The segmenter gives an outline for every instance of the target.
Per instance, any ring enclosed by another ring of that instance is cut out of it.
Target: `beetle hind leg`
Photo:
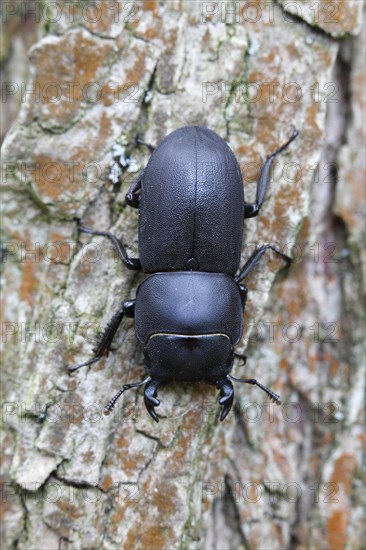
[[[220,417],[220,421],[223,421],[229,413],[232,407],[234,398],[234,389],[232,383],[228,377],[217,382],[216,386],[220,391],[220,395],[219,404],[223,406],[223,408]]]
[[[245,218],[249,218],[257,216],[264,201],[266,193],[270,178],[270,173],[271,167],[276,156],[285,150],[291,143],[300,133],[293,127],[292,135],[288,140],[268,157],[264,163],[262,167],[256,193],[256,199],[255,203],[251,204],[247,203],[244,204],[244,212]]]

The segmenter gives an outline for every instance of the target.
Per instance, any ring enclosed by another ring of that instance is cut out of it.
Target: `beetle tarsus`
[[[125,384],[113,397],[104,408],[104,415],[108,416],[111,412],[120,396],[127,390],[133,388],[139,387],[146,384],[152,379],[149,375],[147,378],[140,382],[136,383]]]
[[[268,158],[274,157],[285,150],[299,134],[299,132],[292,124],[292,132],[291,136],[288,140],[288,141],[278,148],[275,152],[271,154]]]
[[[145,406],[148,412],[153,419],[158,423],[159,419],[156,413],[154,407],[160,406],[160,402],[157,398],[157,390],[160,382],[150,379],[150,381],[146,384],[144,392],[144,398]]]
[[[236,378],[231,375],[228,375],[228,377],[231,381],[235,382],[244,383],[248,383],[252,385],[256,385],[264,391],[276,404],[280,405],[281,403],[281,399],[279,395],[272,390],[262,384],[255,379],[240,379]]]
[[[97,356],[86,362],[72,366],[73,367],[66,367],[68,371],[70,374],[83,367],[87,366],[96,362],[100,360],[102,356],[100,355]]]
[[[292,261],[290,257],[283,253],[274,246],[270,244],[265,244],[256,250],[252,255],[247,261],[241,270],[239,274],[235,277],[235,281],[239,283],[241,281],[247,277],[250,272],[254,269],[259,262],[264,253],[268,250],[272,250],[277,254],[282,257],[288,266]]]
[[[234,389],[232,384],[230,380],[226,376],[226,378],[217,382],[216,386],[220,391],[220,395],[219,404],[223,406],[223,408],[220,417],[220,421],[225,420],[231,409],[233,404],[234,396]]]

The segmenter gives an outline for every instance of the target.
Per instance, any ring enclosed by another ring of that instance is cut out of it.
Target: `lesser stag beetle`
[[[139,245],[140,259],[130,258],[122,241],[110,233],[81,228],[84,233],[104,236],[111,240],[118,255],[127,268],[151,274],[138,287],[135,300],[125,302],[115,313],[102,335],[91,360],[68,368],[69,373],[95,362],[108,354],[113,339],[124,316],[134,318],[136,338],[144,346],[144,363],[148,376],[141,382],[124,385],[105,407],[105,414],[109,413],[122,393],[128,389],[144,385],[144,404],[154,420],[159,422],[154,408],[160,404],[157,395],[158,387],[172,380],[192,382],[202,381],[215,385],[220,392],[219,404],[223,406],[220,419],[224,420],[232,407],[234,395],[232,381],[259,385],[276,403],[281,402],[278,395],[254,379],[237,379],[230,375],[235,357],[234,348],[242,336],[242,320],[248,289],[240,284],[258,263],[264,252],[270,248],[287,262],[291,259],[268,243],[257,249],[238,273],[242,245],[243,219],[257,216],[263,203],[270,176],[270,169],[275,156],[284,150],[299,135],[295,128],[290,139],[267,158],[262,167],[254,204],[244,202],[241,168],[226,141],[205,127],[187,126],[173,132],[164,139],[153,153],[146,167],[131,186],[126,196],[128,205],[139,209]]]

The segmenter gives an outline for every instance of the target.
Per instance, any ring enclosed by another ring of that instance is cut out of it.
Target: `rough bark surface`
[[[3,307],[4,316],[3,431],[4,492],[2,548],[37,549],[70,548],[218,548],[272,549],[295,548],[362,548],[363,367],[363,308],[360,300],[363,276],[364,115],[364,33],[355,38],[362,24],[362,1],[319,2],[316,17],[301,0],[296,14],[288,1],[274,3],[148,2],[127,3],[94,2],[94,11],[84,12],[80,3],[60,5],[60,16],[41,20],[42,38],[30,51],[30,90],[3,145],[3,217],[5,248]],[[243,263],[256,243],[271,242],[291,252],[296,259],[285,272],[281,261],[268,256],[247,280],[249,295],[243,339],[237,351],[248,354],[246,368],[238,360],[233,374],[258,379],[281,394],[283,404],[275,409],[254,386],[236,386],[236,408],[221,425],[215,388],[203,385],[167,385],[160,393],[159,426],[147,417],[140,391],[128,393],[110,417],[103,417],[102,408],[123,383],[143,379],[143,352],[134,339],[132,321],[124,321],[108,358],[69,377],[64,367],[92,356],[93,338],[124,299],[134,298],[136,286],[144,277],[125,270],[104,240],[94,237],[97,248],[84,248],[91,240],[79,231],[80,224],[122,235],[133,256],[137,255],[137,212],[124,205],[124,196],[136,171],[147,163],[149,151],[135,141],[137,136],[154,145],[173,130],[188,123],[209,126],[230,143],[241,165],[247,200],[253,199],[260,161],[285,140],[294,124],[302,134],[277,161],[266,200],[259,217],[246,222]],[[119,185],[113,186],[107,177],[114,144],[124,145],[127,164]],[[337,7],[337,21],[328,23],[330,4]]]

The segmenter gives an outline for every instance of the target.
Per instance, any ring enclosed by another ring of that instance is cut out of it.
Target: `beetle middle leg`
[[[109,239],[113,243],[116,253],[123,263],[128,269],[135,270],[141,270],[141,261],[137,258],[130,258],[127,253],[127,251],[121,240],[114,235],[108,232],[104,232],[96,231],[86,228],[80,226],[80,231],[92,235],[103,236]]]
[[[293,132],[289,140],[268,157],[264,163],[262,167],[256,193],[256,200],[254,204],[246,203],[244,205],[244,217],[249,218],[257,216],[262,205],[264,200],[270,178],[270,170],[274,159],[277,155],[285,150],[295,138],[299,135],[299,131],[293,128]]]
[[[81,368],[92,364],[100,360],[104,356],[108,356],[109,351],[114,337],[124,316],[133,318],[135,301],[133,300],[124,303],[122,307],[117,310],[107,325],[97,345],[94,349],[95,356],[88,361],[71,367],[67,367],[69,374]]]

